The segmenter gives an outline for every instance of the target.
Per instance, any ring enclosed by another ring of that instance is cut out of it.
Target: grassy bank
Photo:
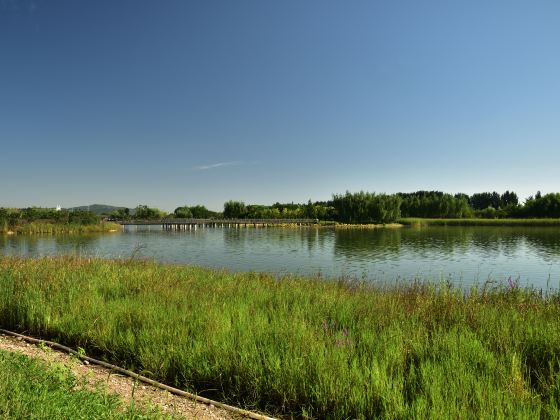
[[[122,229],[120,225],[116,223],[104,222],[94,224],[54,223],[32,222],[12,227],[7,226],[9,225],[0,226],[0,234],[67,234],[105,232],[110,232],[119,231]]]
[[[139,261],[131,262],[68,258],[30,259],[0,258],[0,326],[58,340],[138,371],[142,370],[166,382],[245,407],[291,415],[336,418],[559,418],[560,410],[560,295],[520,290],[514,282],[492,290],[474,290],[469,294],[445,286],[403,285],[382,289],[351,282],[287,277],[280,280],[272,276],[250,273],[233,273],[193,267],[179,267]]]
[[[398,223],[377,224],[369,223],[355,223],[351,224],[345,223],[340,223],[332,221],[320,221],[319,223],[314,225],[315,227],[328,228],[333,228],[342,230],[346,230],[357,229],[357,230],[364,229],[369,229],[392,228],[399,228],[403,226],[402,224]]]
[[[0,418],[5,419],[48,419],[98,419],[105,418],[110,419],[163,418],[163,414],[156,412],[148,413],[139,411],[131,406],[127,407],[115,396],[110,395],[101,390],[89,390],[82,386],[76,377],[62,364],[49,364],[21,355],[0,350]]]
[[[398,220],[399,223],[405,226],[414,226],[418,227],[433,226],[511,226],[560,227],[560,219],[554,218],[528,219],[490,219],[472,218],[450,219],[411,218],[403,218]]]

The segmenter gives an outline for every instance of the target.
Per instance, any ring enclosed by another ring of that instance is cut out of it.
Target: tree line
[[[13,208],[0,208],[0,230],[6,230],[11,227],[36,222],[47,222],[61,224],[74,224],[87,225],[96,224],[103,220],[101,216],[89,211],[77,210],[79,211],[58,210],[51,208],[30,207],[21,209]]]
[[[207,209],[204,205],[184,206],[178,207],[171,213],[144,205],[138,205],[135,209],[121,208],[106,217],[112,220],[123,221],[132,219],[147,220],[158,220],[167,218],[242,219],[300,219],[304,218],[345,223],[391,223],[403,217],[440,218],[560,218],[560,193],[552,193],[543,195],[539,192],[521,203],[515,192],[507,191],[501,194],[494,192],[485,192],[469,195],[460,193],[454,195],[438,191],[419,191],[411,193],[379,194],[363,191],[352,193],[347,191],[343,194],[334,194],[331,200],[302,203],[276,203],[269,205],[246,204],[241,201],[227,201],[224,205],[223,212],[217,212]],[[23,209],[14,209],[0,208],[0,226],[10,226],[37,221],[51,221],[57,223],[95,224],[99,222],[103,216],[87,211],[73,211],[31,207]]]
[[[440,218],[560,218],[560,192],[543,195],[539,192],[521,204],[516,192],[506,191],[501,194],[494,192],[483,192],[470,195],[459,193],[454,195],[438,191],[419,191],[411,193],[379,194],[363,191],[352,193],[348,191],[344,194],[334,194],[331,201],[320,201],[303,204],[286,204],[276,203],[271,206],[255,205],[248,205],[240,201],[229,201],[224,204],[223,218],[309,218],[323,220],[329,220],[346,223],[391,223],[402,217]]]

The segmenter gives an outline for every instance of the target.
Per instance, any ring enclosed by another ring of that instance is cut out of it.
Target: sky
[[[513,190],[524,198],[536,192],[560,192],[560,3],[556,0],[387,1],[238,0],[162,1],[0,0],[0,207],[106,204],[133,207],[141,203],[171,211],[177,206],[201,204],[218,211],[230,199],[262,204],[330,199],[333,193],[364,190],[385,193],[431,190],[466,193]]]

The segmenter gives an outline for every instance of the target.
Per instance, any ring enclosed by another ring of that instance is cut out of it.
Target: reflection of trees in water
[[[550,227],[552,228],[527,228],[523,230],[523,234],[526,241],[529,246],[534,249],[537,254],[542,258],[546,260],[560,256],[560,229]],[[554,262],[560,262],[559,260]]]
[[[435,249],[445,253],[451,253],[458,249],[465,250],[469,247],[473,239],[473,233],[469,229],[457,228],[437,228],[403,228],[402,241],[402,245],[408,250],[419,253],[431,252]]]
[[[87,235],[22,235],[7,237],[0,237],[0,253],[12,255],[33,256],[62,254],[67,255],[80,255],[83,253],[91,253],[91,250],[96,249],[100,234],[89,234]]]
[[[367,230],[349,229],[347,230],[337,230],[335,233],[334,250],[335,254],[349,258],[360,257],[369,257],[378,256],[384,254],[399,254],[401,246],[401,229],[383,229]]]
[[[73,247],[77,246],[86,247],[92,247],[99,239],[99,235],[95,234],[90,235],[58,235],[54,237],[57,247]]]
[[[428,258],[435,255],[450,255],[454,253],[464,254],[470,252],[487,256],[500,255],[511,257],[527,247],[533,250],[542,258],[549,259],[554,256],[560,255],[560,231],[555,228],[490,227],[431,227],[423,228],[383,229],[371,231],[337,231],[335,238],[335,254],[348,257],[357,257],[364,256],[371,257],[403,253],[411,253],[410,258]]]
[[[425,229],[405,229],[406,235],[403,235],[403,245],[412,251],[424,254],[435,251],[445,254],[451,254],[457,252],[464,253],[471,252],[487,256],[502,255],[509,257],[516,255],[519,250],[523,248],[526,238],[525,229],[514,227],[434,227]]]
[[[519,227],[484,228],[483,227],[473,228],[473,246],[483,250],[490,254],[499,253],[508,256],[513,256],[517,253],[527,248],[538,255],[542,258],[560,254],[560,233],[557,228]]]
[[[85,235],[55,235],[55,243],[56,253],[59,254],[63,253],[73,255],[91,254],[93,250],[102,247],[98,247],[100,236],[99,234],[89,234]]]
[[[300,237],[302,248],[303,249],[307,248],[307,251],[310,253],[317,250],[321,250],[321,251],[325,249],[325,244],[330,232],[326,230],[315,228],[306,228],[301,230],[301,235]]]
[[[223,228],[223,234],[224,244],[226,248],[231,248],[237,250],[245,248],[250,242],[253,247],[255,244],[270,247],[274,247],[283,248],[287,250],[306,250],[312,252],[318,249],[324,249],[329,239],[329,232],[320,229],[304,228]]]
[[[236,249],[240,247],[244,247],[247,237],[246,233],[241,230],[242,229],[236,228],[223,228],[223,232],[224,246],[227,248],[234,248]]]
[[[2,255],[25,256],[34,256],[39,255],[41,236],[31,235],[33,236],[26,236],[18,235],[16,236],[0,236],[0,252]]]

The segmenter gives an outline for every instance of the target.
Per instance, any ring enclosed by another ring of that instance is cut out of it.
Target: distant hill
[[[90,211],[97,214],[103,215],[107,215],[112,213],[120,209],[124,209],[126,207],[120,207],[108,205],[100,204],[94,204],[87,206],[82,206],[74,207],[67,209],[70,211]]]

